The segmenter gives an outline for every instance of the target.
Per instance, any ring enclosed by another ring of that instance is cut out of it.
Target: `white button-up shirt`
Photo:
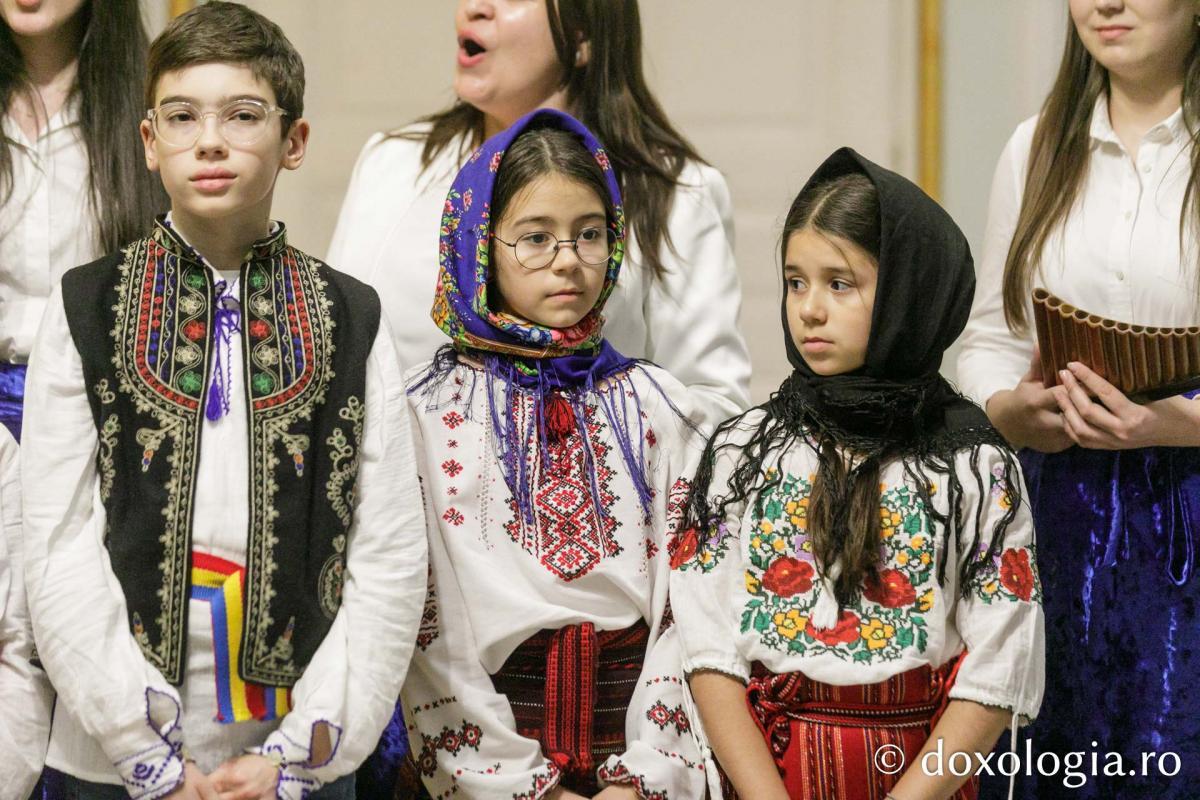
[[[0,800],[26,800],[42,770],[50,727],[50,712],[53,695],[45,672],[31,664],[33,641],[26,604],[22,565],[20,478],[18,445],[6,428],[0,427],[0,598],[0,743]]]
[[[1182,258],[1180,247],[1180,212],[1190,172],[1190,139],[1180,109],[1146,132],[1133,160],[1111,127],[1106,97],[1100,97],[1091,119],[1089,168],[1076,202],[1065,223],[1047,240],[1032,286],[1045,288],[1076,307],[1119,321],[1152,326],[1191,326],[1200,323],[1195,238],[1189,229]],[[958,380],[963,391],[982,405],[997,391],[1014,388],[1029,368],[1036,340],[1032,324],[1032,302],[1027,298],[1028,334],[1016,336],[1006,326],[1003,309],[1003,272],[1022,203],[1036,116],[1020,124],[1002,153],[994,176],[973,311],[963,336],[958,363]]]
[[[733,250],[732,206],[726,181],[715,168],[688,161],[680,176],[667,226],[674,248],[662,247],[665,276],[656,279],[644,264],[636,237],[631,240],[617,285],[605,308],[604,336],[624,355],[652,360],[685,385],[710,424],[738,413],[749,405],[750,357],[737,323],[741,294]],[[377,134],[367,142],[356,165],[329,252],[328,263],[372,285],[377,290],[395,337],[398,355],[406,367],[426,361],[448,340],[430,318],[438,267],[439,227],[445,200],[458,169],[459,142],[452,142],[424,172],[420,166],[423,142]]]
[[[0,361],[24,363],[28,358],[48,295],[66,270],[101,256],[89,189],[89,164],[79,122],[79,100],[73,97],[51,119],[35,141],[30,142],[13,118],[0,115],[0,132],[7,138],[13,162],[12,193],[0,195]]]

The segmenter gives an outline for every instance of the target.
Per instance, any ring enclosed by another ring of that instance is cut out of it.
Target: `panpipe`
[[[1111,320],[1074,307],[1044,289],[1038,288],[1033,291],[1033,310],[1044,384],[1049,387],[1059,384],[1059,372],[1073,361],[1086,365],[1136,402],[1146,402],[1171,396],[1200,387],[1200,326],[1173,328],[1146,326]]]

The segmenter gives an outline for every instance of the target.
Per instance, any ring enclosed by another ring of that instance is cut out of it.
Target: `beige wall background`
[[[736,251],[743,290],[741,321],[754,361],[753,397],[762,401],[787,373],[778,312],[781,290],[776,252],[782,216],[809,173],[835,148],[848,144],[872,159],[913,178],[917,167],[917,0],[641,0],[648,80],[674,121],[729,181],[735,206]],[[294,243],[313,254],[324,255],[357,152],[368,136],[450,104],[455,48],[452,0],[247,0],[247,4],[279,23],[305,58],[307,76],[306,115],[314,127],[308,159],[299,171],[281,176],[274,215],[287,221]],[[1017,122],[1037,111],[1057,64],[1065,22],[1065,1],[1025,0],[986,3],[975,0],[943,0],[943,200],[979,251],[991,174],[1004,143]],[[167,0],[143,0],[149,27],[155,33],[167,22]],[[422,279],[413,291],[428,291],[429,281]]]

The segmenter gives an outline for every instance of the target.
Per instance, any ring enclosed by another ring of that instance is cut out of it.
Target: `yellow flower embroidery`
[[[919,611],[923,612],[927,612],[933,607],[934,601],[934,592],[932,588],[921,595],[918,599],[917,606]]]
[[[924,536],[920,535],[913,537],[910,542],[910,546],[915,549],[920,549],[924,546],[926,541]]]
[[[998,589],[998,583],[993,580],[984,585],[983,591],[988,594],[995,594]]]
[[[921,553],[920,560],[923,565],[929,565],[931,562],[931,555],[928,551]]]
[[[786,612],[776,612],[772,620],[779,635],[793,641],[806,627],[808,619],[800,614],[797,609],[791,609]]]
[[[745,574],[745,583],[748,594],[758,594],[760,591],[761,581],[757,578],[748,570]]]
[[[785,506],[785,510],[788,515],[794,515],[798,507],[798,502],[794,500],[790,500]]]
[[[767,520],[762,520],[760,523],[760,529],[763,534],[771,534],[773,531],[773,526],[771,522]]]
[[[798,516],[794,515],[790,517],[791,524],[795,527],[800,528],[804,527],[805,519]]]
[[[757,549],[761,547],[762,539],[759,535],[754,535],[751,539],[751,549]]]
[[[896,561],[900,566],[904,566],[908,564],[909,560],[909,555],[907,551],[900,551],[896,556]]]
[[[784,552],[786,549],[786,542],[782,539],[777,539],[772,542],[773,549],[777,552]]]
[[[883,623],[879,618],[871,618],[869,623],[860,625],[861,637],[866,641],[867,647],[872,651],[886,647],[895,634],[894,626]]]

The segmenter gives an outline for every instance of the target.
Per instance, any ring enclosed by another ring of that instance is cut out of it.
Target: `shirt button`
[[[1150,164],[1148,163],[1144,165],[1143,165],[1142,169],[1143,173],[1149,174],[1150,173],[1152,168]]]
[[[1126,211],[1124,214],[1124,219],[1129,221],[1132,217],[1133,213],[1132,211]]]
[[[1124,272],[1120,271],[1116,272],[1116,277],[1118,281],[1124,281],[1125,277],[1125,276]]]

